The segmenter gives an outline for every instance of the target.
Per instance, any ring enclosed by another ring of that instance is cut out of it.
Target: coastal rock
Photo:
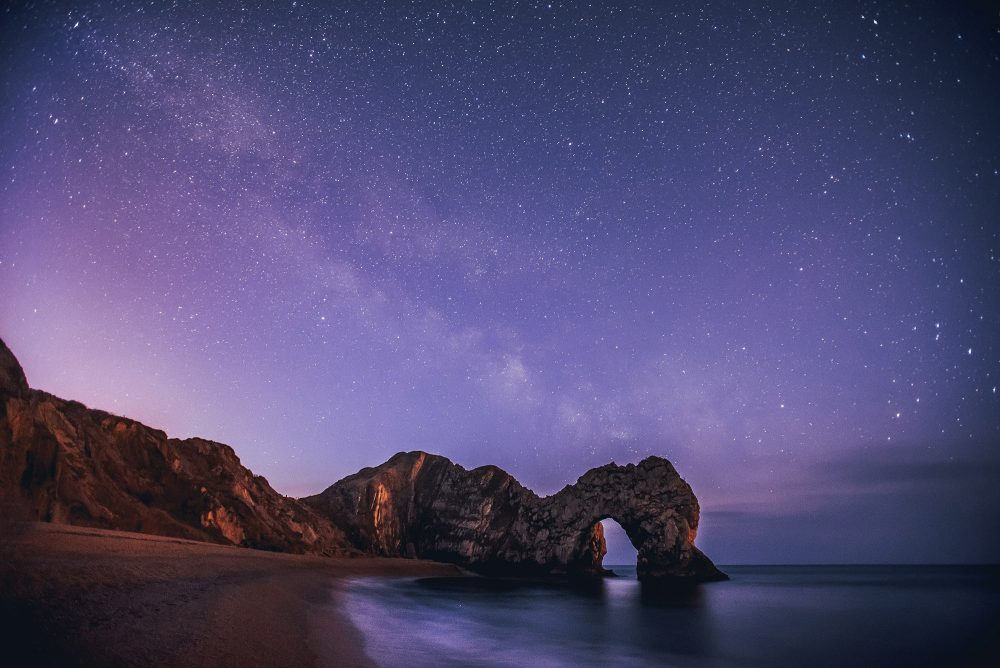
[[[385,463],[344,478],[317,496],[296,500],[278,494],[265,479],[244,467],[230,446],[199,438],[173,439],[160,430],[30,388],[15,357],[0,340],[0,501],[10,512],[45,521],[156,534],[279,551],[330,555],[350,553],[432,559],[462,565],[478,571],[524,575],[597,575],[604,572],[602,562],[606,548],[600,520],[611,517],[621,524],[638,552],[637,571],[642,580],[706,581],[726,578],[694,545],[700,508],[692,490],[667,460],[655,456],[625,467],[611,464],[588,471],[573,485],[542,499],[495,465],[467,470],[445,458],[423,452],[399,453]]]
[[[180,440],[169,438],[160,430],[36,390],[29,389],[19,363],[0,340],[0,492],[7,505],[16,504],[30,517],[45,521],[141,532],[295,553],[340,554],[351,551],[343,533],[328,520],[297,501],[278,494],[265,479],[244,467],[230,446],[198,438]]]
[[[363,470],[342,480],[316,496],[302,500],[343,528],[355,548],[376,555],[428,558],[460,564],[477,571],[495,573],[589,575],[604,573],[602,562],[606,549],[600,520],[611,517],[621,525],[638,551],[637,570],[639,578],[648,581],[713,581],[727,578],[695,545],[700,507],[691,489],[666,459],[650,456],[639,463],[622,466],[610,464],[591,470],[556,494],[542,499],[495,465],[466,470],[443,457],[421,452],[399,453],[380,466]]]
[[[0,396],[22,396],[28,392],[29,387],[24,373],[18,361],[3,341],[0,339]]]

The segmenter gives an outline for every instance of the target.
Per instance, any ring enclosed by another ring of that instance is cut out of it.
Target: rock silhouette
[[[625,467],[611,464],[588,471],[574,484],[549,497],[539,497],[501,469],[490,465],[469,471],[443,457],[422,452],[399,453],[384,464],[350,475],[316,496],[298,500],[279,495],[264,478],[244,468],[230,446],[202,439],[170,439],[160,430],[30,388],[21,367],[6,345],[0,340],[0,497],[25,509],[27,516],[46,521],[157,534],[279,551],[333,555],[351,553],[436,559],[491,573],[591,575],[603,574],[602,560],[606,551],[600,520],[611,517],[621,524],[638,552],[637,571],[641,580],[709,581],[726,578],[694,545],[700,506],[691,489],[667,460],[655,456]]]
[[[549,497],[541,498],[501,469],[490,465],[468,471],[443,457],[420,452],[399,453],[378,467],[365,469],[338,482],[319,495],[302,500],[340,525],[356,549],[380,555],[418,557],[458,563],[480,572],[591,575],[603,573],[602,561],[606,550],[600,520],[611,517],[622,526],[638,551],[637,570],[640,579],[712,581],[726,578],[694,545],[700,506],[691,489],[667,460],[655,456],[625,467],[611,464],[590,470],[574,484]]]

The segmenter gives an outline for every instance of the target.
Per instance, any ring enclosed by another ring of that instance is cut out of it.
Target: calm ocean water
[[[447,664],[473,666],[898,666],[1000,665],[1000,569],[991,567],[831,566],[754,567],[724,566],[733,580],[669,594],[651,592],[636,581],[634,567],[611,567],[620,575],[586,587],[554,586],[475,578],[392,579],[360,579],[349,582],[343,594],[349,616],[365,637],[367,654],[382,666],[429,666]]]

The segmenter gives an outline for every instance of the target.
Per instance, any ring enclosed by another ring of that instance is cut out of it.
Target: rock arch
[[[479,571],[526,574],[543,573],[589,576],[601,574],[604,543],[599,521],[609,516],[622,526],[638,551],[637,572],[640,580],[667,580],[708,581],[726,578],[694,545],[699,519],[699,505],[689,485],[677,473],[669,461],[655,456],[624,466],[609,464],[586,472],[577,482],[548,497],[539,497],[501,469],[489,465],[468,471],[441,456],[415,452],[398,454],[379,467],[365,469],[337,483],[319,495],[303,500],[344,528],[356,548],[373,554],[430,558],[457,563]]]
[[[643,580],[674,578],[696,581],[726,578],[694,545],[699,511],[696,497],[667,460],[652,456],[635,465],[608,465],[588,471],[576,483],[542,499],[494,465],[468,471],[445,458],[421,452],[400,453],[378,467],[367,468],[334,484],[320,495],[297,501],[280,495],[263,478],[244,468],[231,447],[197,438],[177,440],[144,425],[31,389],[17,359],[0,339],[0,503],[8,496],[30,516],[45,520],[230,543],[280,551],[338,554],[359,550],[369,554],[440,559],[483,571],[599,575],[604,541],[594,527],[602,517],[612,517],[624,527],[638,551],[637,570]]]
[[[669,461],[658,457],[650,457],[635,465],[618,466],[612,463],[586,472],[575,484],[546,499],[540,499],[542,505],[550,507],[569,535],[576,533],[577,537],[569,551],[561,549],[556,560],[566,562],[568,572],[601,573],[604,548],[599,522],[605,518],[611,518],[621,525],[638,553],[636,567],[640,579],[684,578],[717,579],[723,574],[694,546],[699,518],[699,506],[691,488],[677,473]]]

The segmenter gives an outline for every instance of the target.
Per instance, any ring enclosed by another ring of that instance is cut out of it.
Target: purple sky
[[[704,510],[699,544],[718,562],[999,561],[1000,512],[1000,21],[996,13],[960,3],[741,3],[611,3],[315,3],[15,3],[3,10],[0,37],[0,334],[19,357],[33,386],[141,420],[179,437],[201,435],[234,445],[243,462],[287,495],[315,493],[346,474],[411,448],[440,453],[467,467],[496,463],[540,493],[552,493],[595,465],[666,455],[694,487]]]

